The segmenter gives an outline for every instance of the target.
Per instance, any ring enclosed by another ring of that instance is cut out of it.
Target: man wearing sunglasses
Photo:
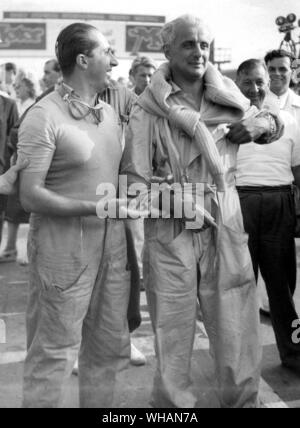
[[[96,217],[96,187],[102,183],[110,183],[117,187],[119,165],[122,152],[118,122],[115,112],[108,104],[96,100],[96,94],[102,92],[109,84],[109,72],[118,63],[105,38],[95,27],[82,23],[76,23],[67,27],[59,34],[56,45],[57,56],[62,71],[63,81],[62,86],[44,98],[29,111],[20,128],[18,150],[31,162],[20,176],[20,190],[23,207],[32,213],[29,238],[30,288],[27,315],[27,334],[28,350],[24,371],[24,407],[58,407],[61,403],[64,385],[71,373],[79,350],[79,390],[81,407],[108,407],[112,405],[117,371],[128,363],[129,345],[127,314],[130,275],[127,269],[126,242],[123,222],[111,220],[101,220]]]

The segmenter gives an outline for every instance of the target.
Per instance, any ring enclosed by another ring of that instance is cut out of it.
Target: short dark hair
[[[248,59],[240,64],[237,70],[237,76],[238,76],[243,73],[246,73],[254,69],[255,68],[260,66],[264,68],[267,73],[267,69],[265,64],[262,60],[258,59]]]
[[[55,48],[56,54],[61,70],[64,75],[69,76],[73,72],[76,62],[76,57],[80,54],[90,55],[91,51],[98,46],[98,42],[90,37],[90,33],[93,31],[98,31],[97,28],[89,24],[83,23],[74,23],[63,29],[58,36]]]
[[[264,59],[265,63],[268,64],[268,62],[272,61],[273,59],[280,58],[288,57],[290,60],[291,66],[296,57],[291,53],[282,49],[277,49],[279,50],[272,50],[267,53]]]
[[[129,75],[133,76],[137,73],[138,69],[140,66],[152,68],[157,69],[157,65],[155,63],[150,57],[144,56],[139,57],[139,56],[133,60],[129,73]]]
[[[45,64],[52,64],[52,67],[55,72],[59,73],[61,72],[61,68],[57,59],[54,58],[52,59],[47,60]]]
[[[5,62],[5,70],[6,72],[10,71],[14,71],[13,72],[16,76],[17,70],[16,64],[11,62],[7,62],[6,64]]]

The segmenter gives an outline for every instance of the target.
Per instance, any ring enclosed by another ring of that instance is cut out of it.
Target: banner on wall
[[[46,50],[46,24],[42,23],[6,22],[0,22],[0,50]]]
[[[165,16],[149,15],[139,15],[119,14],[97,13],[56,12],[25,12],[20,11],[14,12],[10,11],[6,11],[2,13],[4,19],[44,19],[67,20],[65,19],[74,20],[83,20],[118,21],[130,22],[161,23],[165,23]]]
[[[135,55],[151,54],[154,60],[159,60],[164,58],[161,49],[161,44],[159,33],[165,20],[165,16],[135,15],[123,15],[94,13],[40,12],[3,12],[3,20],[0,27],[0,50],[4,50],[7,56],[15,56],[15,50],[19,50],[21,56],[44,57],[53,57],[55,42],[60,31],[72,22],[81,21],[88,22],[98,28],[108,40],[119,59],[131,59]],[[45,22],[35,22],[39,19]]]
[[[162,41],[160,35],[160,33],[162,26],[131,25],[126,25],[126,51],[135,54],[140,52],[147,53],[160,53],[162,50]]]

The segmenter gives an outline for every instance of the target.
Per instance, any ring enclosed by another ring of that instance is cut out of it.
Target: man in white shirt
[[[273,50],[268,52],[264,59],[268,72],[270,80],[270,90],[265,100],[265,105],[275,105],[282,112],[288,112],[294,117],[299,127],[300,127],[300,96],[296,95],[295,92],[290,89],[293,71],[292,65],[295,59],[291,53],[283,50]],[[296,262],[296,250],[294,247],[294,256],[292,260],[294,264],[290,271],[290,277],[289,275],[291,293],[294,294],[296,286],[296,275],[297,271]],[[268,304],[266,296],[262,298],[262,307],[268,310]]]
[[[274,50],[267,53],[265,57],[265,61],[270,79],[270,89],[271,91],[268,96],[269,100],[276,103],[281,109],[289,112],[294,116],[298,124],[300,124],[300,96],[296,95],[290,88],[293,71],[292,66],[294,59],[293,55],[283,50]]]
[[[270,303],[270,312],[282,364],[287,367],[300,371],[300,345],[292,342],[292,322],[298,318],[294,305],[292,295],[294,291],[296,274],[294,235],[295,218],[292,185],[293,180],[300,187],[300,134],[298,125],[293,115],[285,111],[279,111],[285,123],[285,132],[280,139],[269,145],[258,145],[251,143],[240,146],[239,150],[236,177],[244,220],[245,229],[249,236],[249,246],[256,278],[257,280],[259,268],[265,282]],[[274,100],[268,94],[268,88],[269,78],[265,64],[258,60],[248,60],[241,64],[237,73],[237,84],[244,95],[255,105],[260,109],[265,108],[274,108]],[[280,95],[279,87],[285,80],[283,76],[274,78],[274,83]],[[284,74],[276,59],[275,74]],[[278,62],[287,63],[285,58]]]

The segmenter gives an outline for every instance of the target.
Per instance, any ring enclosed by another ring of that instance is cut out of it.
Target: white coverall
[[[127,269],[127,252],[124,222],[114,220],[101,220],[94,216],[77,216],[65,217],[35,213],[31,215],[29,241],[29,297],[27,315],[27,335],[28,351],[24,368],[23,407],[58,407],[62,405],[64,386],[70,376],[79,350],[79,391],[81,407],[104,408],[113,406],[113,401],[117,372],[129,363],[130,347],[127,315],[130,287],[130,273]],[[46,171],[45,186],[49,190],[69,198],[97,202],[96,190],[100,183],[113,183],[117,189],[119,167],[122,151],[116,114],[109,105],[102,103],[103,121],[97,123],[90,114],[81,120],[77,120],[70,115],[67,104],[58,90],[44,98],[29,111],[20,128],[18,150],[30,163],[23,173],[29,175]]]
[[[205,195],[205,207],[216,219],[218,230],[209,229],[198,234],[184,228],[183,221],[176,219],[145,219],[144,279],[155,337],[157,364],[152,400],[154,407],[172,407],[187,408],[196,406],[196,398],[192,390],[190,375],[191,357],[195,333],[197,284],[197,263],[201,271],[200,297],[205,327],[209,337],[211,354],[214,360],[221,407],[257,407],[258,400],[261,354],[259,335],[259,321],[254,274],[247,244],[247,236],[244,231],[239,199],[234,184],[234,174],[238,147],[226,140],[225,124],[241,119],[240,114],[247,102],[234,85],[227,82],[235,100],[234,109],[219,88],[215,88],[213,101],[205,87],[200,116],[212,134],[221,156],[225,173],[226,189],[225,193],[209,192]],[[142,107],[143,103],[139,101],[131,116],[122,163],[121,174],[127,175],[128,186],[139,181],[149,186],[153,175],[165,176],[171,173],[175,175],[175,182],[182,182],[169,163],[166,140],[171,137],[178,151],[182,164],[182,174],[192,183],[210,184],[211,178],[205,161],[194,141],[178,128],[169,125],[168,119],[147,113]],[[198,111],[192,100],[172,82],[172,91],[167,101],[170,106],[178,104]],[[237,114],[236,106],[240,101],[241,109]],[[142,97],[150,95],[147,89]]]

